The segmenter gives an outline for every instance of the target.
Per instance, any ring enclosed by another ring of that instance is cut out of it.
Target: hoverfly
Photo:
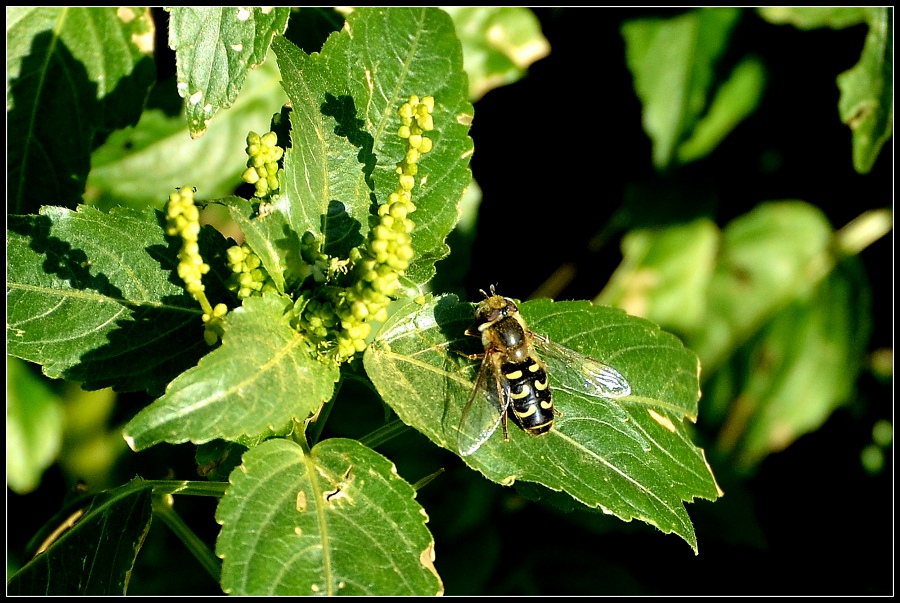
[[[553,426],[555,410],[549,385],[546,362],[534,352],[539,349],[544,358],[557,366],[566,367],[579,375],[579,381],[574,387],[591,397],[620,398],[631,394],[630,384],[618,371],[610,366],[552,341],[546,337],[530,331],[512,299],[497,295],[491,285],[490,295],[482,291],[485,299],[476,306],[475,323],[465,334],[471,336],[480,336],[485,350],[483,354],[474,354],[468,357],[482,360],[472,393],[463,411],[458,433],[458,451],[463,456],[471,455],[503,424],[504,439],[508,441],[507,417],[511,409],[514,422],[529,434],[540,435],[548,432]],[[478,399],[481,392],[487,401]]]

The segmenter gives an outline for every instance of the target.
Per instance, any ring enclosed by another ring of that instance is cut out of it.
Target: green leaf
[[[666,227],[638,229],[630,232],[622,239],[623,260],[606,287],[596,301],[601,304],[612,305],[625,309],[632,315],[645,317],[666,327],[683,332],[690,332],[702,326],[706,313],[707,293],[712,274],[719,242],[719,232],[714,223],[704,218],[685,224]]]
[[[302,264],[300,239],[297,233],[291,230],[286,220],[289,211],[286,207],[286,199],[280,196],[273,202],[275,211],[263,216],[258,214],[258,210],[254,210],[251,202],[239,197],[229,197],[220,201],[228,208],[231,219],[238,225],[245,238],[245,242],[261,260],[262,265],[267,271],[279,293],[285,293],[285,274],[295,273]]]
[[[45,375],[81,382],[88,390],[111,386],[121,391],[161,392],[172,378],[197,362],[210,349],[202,340],[201,308],[184,290],[183,282],[176,276],[177,249],[163,233],[162,216],[150,210],[139,212],[124,209],[108,214],[83,206],[76,211],[55,207],[43,207],[39,216],[10,216],[7,234],[8,271],[7,278],[7,342],[9,354],[43,365]],[[208,259],[224,253],[224,239],[210,228],[203,228],[200,239],[201,253]],[[203,279],[212,300],[230,299],[220,275],[212,272]]]
[[[197,366],[181,375],[170,384],[165,395],[144,409],[126,425],[124,436],[132,449],[141,450],[161,442],[178,443],[189,441],[200,443],[221,439],[252,444],[274,433],[283,434],[289,430],[292,420],[304,420],[324,402],[330,399],[339,374],[336,367],[318,362],[308,348],[305,338],[290,326],[285,311],[291,303],[284,298],[269,295],[258,298],[250,298],[226,316],[222,345],[203,358]]]
[[[287,7],[176,7],[170,9],[169,46],[176,51],[178,91],[185,102],[191,138],[198,138],[204,134],[212,118],[220,109],[230,107],[240,91],[249,70],[262,63],[273,37],[285,31],[290,11]]]
[[[425,283],[434,273],[434,263],[449,251],[443,241],[457,219],[456,205],[471,177],[468,165],[473,143],[467,134],[473,111],[469,102],[461,49],[448,15],[435,8],[368,9],[354,10],[342,31],[329,37],[320,54],[307,55],[282,37],[273,42],[286,90],[291,101],[292,147],[286,152],[281,193],[289,201],[291,227],[299,234],[309,230],[323,237],[326,253],[343,258],[366,237],[375,203],[383,203],[398,186],[396,167],[405,154],[405,142],[396,135],[401,123],[397,110],[413,95],[435,97],[433,150],[420,160],[413,200],[419,210],[411,216],[417,225],[412,244],[416,255],[406,275],[413,283]]]
[[[729,392],[732,420],[726,423],[719,437],[719,448],[734,455],[736,467],[745,471],[751,469],[769,454],[784,449],[802,435],[817,430],[838,406],[850,400],[863,363],[871,329],[869,290],[862,267],[856,258],[847,258],[817,286],[811,297],[793,303],[778,313],[743,350],[736,361],[747,368],[737,374],[746,376],[738,391]]]
[[[826,27],[837,29],[845,28],[865,22],[870,9],[866,7],[763,7],[756,10],[765,19],[771,23],[780,24],[791,24],[800,29],[805,30]]]
[[[754,57],[747,57],[736,66],[728,78],[717,90],[707,113],[698,123],[688,139],[677,148],[677,156],[679,163],[686,164],[706,156],[711,153],[726,136],[740,123],[755,111],[762,97],[765,85],[765,68],[760,60]]]
[[[697,358],[676,339],[646,320],[634,318],[617,309],[591,306],[588,302],[552,302],[540,299],[518,306],[530,328],[570,348],[612,365],[630,381],[632,395],[616,400],[588,396],[578,387],[582,374],[569,367],[549,374],[556,407],[561,413],[550,433],[536,438],[511,424],[508,443],[497,430],[466,462],[493,481],[508,485],[518,480],[534,481],[554,490],[562,490],[581,502],[627,521],[636,518],[683,537],[696,551],[696,535],[682,503],[698,496],[714,500],[718,495],[717,486],[701,450],[691,444],[683,419],[696,420],[699,391]],[[364,355],[365,368],[379,392],[403,421],[419,430],[438,445],[455,452],[461,413],[472,391],[478,364],[464,358],[481,347],[476,339],[462,335],[473,320],[473,307],[446,296],[422,305],[409,304],[388,320]],[[488,404],[479,396],[473,403]]]
[[[465,69],[469,77],[469,97],[474,103],[492,89],[515,82],[522,78],[531,64],[547,56],[551,47],[541,31],[540,24],[531,9],[519,7],[443,7],[453,20],[463,48]]]
[[[723,231],[718,260],[709,286],[708,309],[703,328],[687,335],[687,343],[697,352],[706,375],[711,374],[739,345],[743,343],[780,309],[795,299],[810,292],[815,284],[830,270],[833,261],[829,248],[832,238],[832,229],[822,212],[813,206],[799,201],[765,202],[749,213],[734,220]]]
[[[856,171],[863,174],[870,172],[885,142],[891,138],[893,131],[893,50],[892,9],[885,7],[869,9],[869,30],[860,60],[853,68],[839,75],[837,81],[841,94],[838,106],[842,122],[849,126],[853,134],[853,160]]]
[[[235,468],[241,464],[241,457],[248,448],[243,445],[218,439],[197,446],[196,454],[197,470],[198,474],[206,478],[210,481],[227,481],[230,474]]]
[[[74,526],[66,531],[44,552],[38,555],[13,576],[8,585],[8,594],[21,595],[125,595],[136,557],[142,545],[151,521],[151,491],[137,479],[129,484],[96,496],[88,507],[69,519],[77,520]]]
[[[149,9],[54,7],[14,7],[7,9],[7,138],[15,143],[9,145],[7,163],[8,205],[16,213],[32,212],[50,200],[55,204],[75,207],[80,199],[90,167],[90,154],[97,133],[136,123],[156,71],[151,57],[154,50],[154,28]]]
[[[870,172],[885,142],[891,138],[893,131],[893,16],[891,7],[770,7],[758,9],[761,16],[773,23],[789,23],[801,29],[828,27],[839,29],[867,22],[869,30],[860,59],[856,66],[836,77],[841,94],[838,106],[842,122],[849,126],[853,134],[853,161],[856,172],[865,174]]]
[[[215,128],[197,140],[190,140],[184,114],[170,116],[160,108],[147,109],[136,126],[112,133],[104,145],[92,154],[86,201],[102,209],[123,205],[138,208],[149,206],[161,208],[174,188],[188,184],[199,185],[198,198],[216,198],[230,194],[241,181],[241,173],[246,167],[246,137],[249,131],[263,131],[273,112],[287,100],[281,86],[276,62],[272,60],[249,72],[245,85],[231,109],[217,117]],[[174,82],[170,80],[171,92],[174,97]]]
[[[643,19],[626,22],[622,27],[622,34],[626,42],[626,61],[634,79],[634,86],[643,106],[643,127],[653,142],[653,161],[658,170],[669,166],[679,145],[693,129],[708,103],[708,95],[713,83],[715,65],[720,57],[725,52],[730,33],[740,16],[740,9],[726,8],[696,10],[671,19]]]
[[[7,486],[18,494],[27,494],[39,486],[43,472],[55,461],[61,447],[64,415],[58,396],[49,390],[43,380],[31,374],[23,362],[7,356],[7,424],[6,439],[7,461]]]
[[[246,452],[242,466],[231,473],[231,485],[217,508],[216,519],[223,527],[217,542],[216,553],[223,558],[222,589],[233,595],[436,595],[444,591],[434,567],[434,541],[425,526],[427,515],[415,501],[415,490],[397,474],[393,463],[354,440],[330,439],[317,444],[308,455],[297,444],[276,438]]]

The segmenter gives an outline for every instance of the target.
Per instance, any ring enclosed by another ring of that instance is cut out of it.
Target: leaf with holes
[[[560,344],[613,366],[630,382],[631,395],[617,399],[600,398],[579,388],[580,374],[573,367],[557,366],[548,371],[556,408],[561,412],[549,434],[538,436],[527,434],[510,423],[508,443],[498,429],[466,462],[493,481],[508,485],[517,480],[534,481],[554,490],[562,490],[583,503],[628,521],[636,518],[683,537],[696,551],[696,538],[683,504],[697,496],[714,500],[720,493],[702,451],[692,444],[683,419],[696,420],[699,391],[697,358],[676,337],[659,329],[655,324],[612,308],[591,306],[588,302],[559,302],[540,300],[520,304],[519,310],[530,328]],[[402,419],[441,446],[456,452],[460,415],[472,391],[478,365],[465,357],[480,350],[478,339],[462,335],[473,322],[473,306],[457,302],[453,295],[431,300],[423,306],[411,304],[400,310],[384,325],[365,355],[365,367],[380,393]],[[472,404],[489,404],[478,397]]]
[[[294,442],[272,439],[244,453],[243,464],[231,473],[229,489],[217,508],[216,519],[223,526],[215,550],[223,559],[222,588],[235,595],[307,595],[311,594],[378,595],[436,595],[444,591],[434,567],[434,539],[425,527],[427,516],[415,500],[415,490],[397,474],[393,463],[356,441],[334,438],[317,444],[308,455]]]
[[[177,90],[184,99],[191,136],[196,139],[204,134],[212,118],[220,108],[229,108],[240,91],[249,70],[262,63],[273,37],[285,31],[290,11],[287,7],[176,7],[171,9],[169,45],[177,53]]]

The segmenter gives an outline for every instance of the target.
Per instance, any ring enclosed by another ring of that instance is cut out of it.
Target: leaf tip
[[[134,438],[128,434],[127,433],[123,433],[123,437],[126,442],[126,443],[132,451],[137,452],[137,448],[135,446]]]

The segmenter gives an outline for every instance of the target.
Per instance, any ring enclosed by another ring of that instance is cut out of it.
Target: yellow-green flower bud
[[[423,130],[428,131],[432,130],[434,128],[434,124],[432,115],[428,114],[423,115],[419,114],[416,118],[417,125]]]

